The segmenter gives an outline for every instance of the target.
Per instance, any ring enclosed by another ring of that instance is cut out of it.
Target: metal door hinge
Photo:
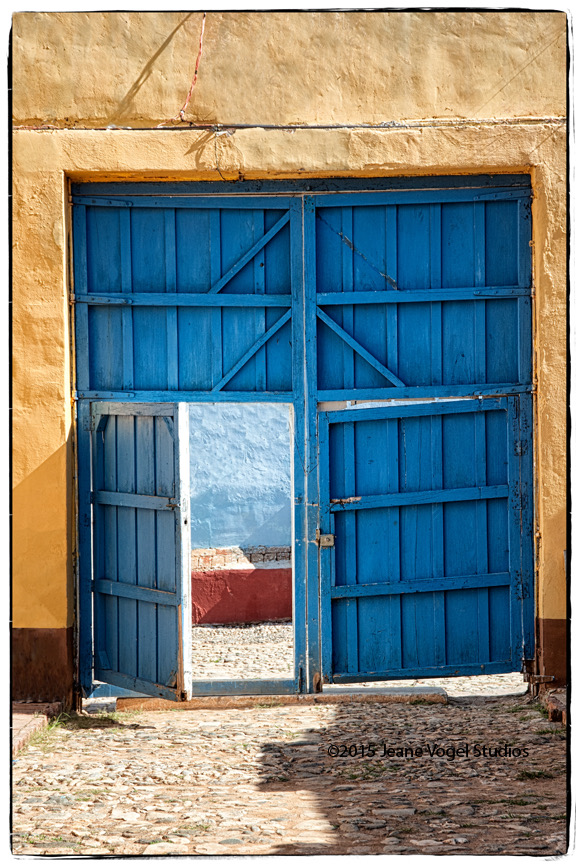
[[[318,528],[316,531],[316,541],[320,548],[327,548],[334,547],[335,539],[335,534],[322,534]]]

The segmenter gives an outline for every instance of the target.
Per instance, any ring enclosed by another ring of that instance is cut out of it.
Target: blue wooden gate
[[[349,682],[357,680],[499,673],[522,669],[525,633],[531,634],[529,593],[531,531],[522,497],[530,467],[521,450],[520,422],[522,399],[517,397],[459,400],[322,413],[320,422],[321,474],[321,531],[335,536],[335,546],[321,548],[323,585],[322,598],[323,673],[332,681]]]
[[[189,449],[188,412],[183,404],[154,404],[92,403],[92,503],[94,514],[93,581],[94,605],[94,676],[98,680],[135,691],[175,700],[189,698],[192,690],[190,632],[188,625],[191,617],[188,507]]]
[[[292,403],[294,414],[294,568],[295,668],[291,680],[246,684],[252,692],[319,689],[321,681],[515,670],[533,653],[531,550],[531,339],[530,190],[528,177],[508,177],[256,182],[237,184],[79,184],[73,187],[75,337],[79,448],[80,666],[82,689],[89,694],[95,674],[104,681],[177,698],[191,691],[182,660],[174,667],[175,652],[185,645],[190,621],[180,618],[181,634],[175,644],[176,622],[160,611],[150,592],[172,591],[172,618],[183,587],[162,588],[151,573],[138,591],[139,576],[124,578],[106,563],[115,542],[106,523],[114,513],[117,525],[152,519],[133,496],[165,496],[135,487],[102,486],[101,451],[122,425],[166,424],[153,408],[193,401],[272,401]],[[154,662],[117,652],[112,639],[136,609],[138,640],[161,648]],[[227,693],[229,682],[200,686],[205,693]],[[130,530],[131,558],[139,558],[139,541]],[[152,510],[156,521],[167,517],[166,503]],[[123,503],[100,498],[109,493],[130,497]]]
[[[179,700],[187,695],[300,690],[305,682],[305,612],[304,581],[300,576],[293,588],[293,614],[295,625],[294,674],[284,681],[192,682],[190,645],[191,613],[185,602],[191,578],[185,547],[189,532],[176,518],[184,501],[180,494],[152,488],[160,479],[151,472],[155,460],[173,462],[171,484],[180,485],[188,460],[181,455],[186,437],[167,439],[165,405],[182,420],[186,401],[274,401],[294,404],[294,448],[304,454],[302,341],[301,196],[145,196],[140,187],[127,197],[115,186],[113,195],[91,185],[74,196],[74,288],[79,448],[81,681],[85,694],[91,693],[94,681]],[[303,573],[304,501],[303,466],[294,464],[294,565],[298,576]]]
[[[460,190],[314,196],[305,207],[305,237],[315,253],[306,284],[306,299],[314,310],[307,322],[317,333],[317,400],[347,402],[347,409],[319,413],[319,469],[322,672],[325,681],[341,682],[520,670],[533,652],[531,458],[531,298],[529,190]]]

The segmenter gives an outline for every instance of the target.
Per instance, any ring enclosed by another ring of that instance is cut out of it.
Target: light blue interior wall
[[[290,406],[281,404],[190,404],[191,504],[192,548],[226,547],[287,546],[291,545],[291,461]]]

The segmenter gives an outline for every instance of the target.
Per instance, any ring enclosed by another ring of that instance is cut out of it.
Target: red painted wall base
[[[233,569],[192,572],[192,621],[196,624],[223,624],[286,620],[292,619],[292,568],[278,569]]]

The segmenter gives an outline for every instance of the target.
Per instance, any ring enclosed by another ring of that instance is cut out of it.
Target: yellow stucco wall
[[[272,124],[302,122],[378,123],[382,121],[432,117],[445,118],[536,117],[565,114],[564,54],[565,50],[565,16],[561,13],[334,12],[250,13],[207,12],[199,80],[187,117],[207,122]],[[154,125],[175,115],[183,104],[194,72],[202,14],[198,12],[128,13],[20,13],[15,16],[13,47],[17,76],[13,84],[16,123],[47,123],[61,126]]]
[[[14,22],[15,124],[26,126],[45,124],[77,126],[58,130],[17,129],[14,134],[14,626],[54,629],[72,624],[72,435],[70,340],[68,321],[67,183],[69,179],[227,179],[269,177],[530,172],[534,188],[534,249],[536,373],[538,379],[537,508],[541,545],[538,616],[564,618],[565,478],[565,318],[566,300],[565,239],[564,15],[531,13],[312,13],[308,14],[208,13],[198,86],[187,115],[238,123],[351,123],[414,119],[410,129],[266,130],[248,129],[222,135],[189,129],[96,130],[77,127],[107,125],[152,126],[176,113],[184,101],[197,52],[200,15],[180,13],[19,13]],[[433,119],[468,117],[471,121],[438,128]]]

